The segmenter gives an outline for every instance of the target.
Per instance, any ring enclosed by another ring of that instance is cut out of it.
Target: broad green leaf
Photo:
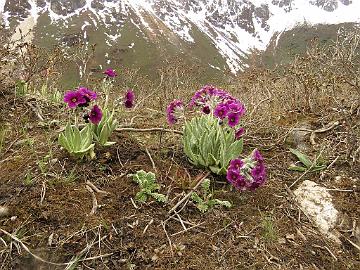
[[[297,166],[295,165],[289,165],[291,166],[287,169],[294,171],[304,172],[308,169],[305,167]]]
[[[304,154],[298,150],[290,148],[290,152],[294,154],[299,160],[301,162],[308,168],[310,168],[313,164],[313,162],[309,159],[307,155]]]

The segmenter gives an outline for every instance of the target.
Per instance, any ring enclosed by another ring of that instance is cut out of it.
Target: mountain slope
[[[191,52],[191,46],[199,42],[196,37],[202,36],[201,40],[208,42],[216,49],[215,54],[217,59],[221,56],[230,70],[235,73],[246,66],[243,60],[253,47],[264,51],[274,35],[279,36],[282,32],[306,21],[311,24],[327,23],[331,24],[347,22],[360,22],[360,1],[342,0],[202,0],[62,0],[55,1],[44,0],[0,0],[0,11],[3,15],[5,22],[8,26],[15,26],[22,19],[32,16],[36,23],[44,16],[49,18],[53,26],[64,32],[71,27],[77,27],[82,33],[85,41],[88,37],[88,32],[96,32],[105,34],[104,42],[110,47],[123,41],[124,33],[123,29],[130,22],[146,42],[155,43],[157,47],[168,46],[168,42],[186,53]],[[212,62],[211,58],[207,63],[215,68],[224,69],[223,61]],[[41,34],[46,36],[46,27],[42,27]],[[77,20],[77,24],[72,26],[74,19]]]

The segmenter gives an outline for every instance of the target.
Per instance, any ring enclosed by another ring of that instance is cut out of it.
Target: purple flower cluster
[[[133,90],[129,89],[126,93],[124,99],[124,104],[126,108],[132,108],[134,106],[135,98],[135,92],[134,94]]]
[[[84,87],[80,87],[76,90],[71,90],[66,92],[64,96],[64,102],[68,104],[68,107],[72,109],[75,108],[81,108],[88,107],[90,102],[96,100],[97,96],[96,92]],[[102,116],[102,112],[100,108],[96,105],[94,105],[90,112],[86,113],[83,117],[84,118],[86,122],[90,120],[93,124],[98,124],[101,120]]]
[[[92,91],[91,90],[84,87],[80,87],[76,90],[71,90],[66,92],[64,96],[64,102],[68,104],[69,108],[83,107],[87,107],[91,101],[96,100],[97,96],[96,92]]]
[[[215,107],[214,114],[219,119],[223,120],[227,118],[228,125],[233,128],[234,127],[238,125],[240,121],[240,119],[245,113],[245,108],[243,104],[239,101],[236,99],[232,98],[220,103]]]
[[[243,160],[239,159],[235,159],[231,161],[227,173],[227,180],[237,189],[242,191],[245,190],[254,190],[261,186],[265,183],[266,177],[266,170],[264,160],[259,151],[256,148],[252,153],[250,157]]]
[[[221,89],[216,88],[210,85],[205,85],[204,87],[197,91],[191,99],[190,103],[189,104],[189,108],[191,109],[198,106],[201,107],[205,114],[212,106],[215,99],[215,101],[217,101],[227,99],[232,97],[225,91]],[[204,109],[207,107],[209,109]]]
[[[245,113],[245,107],[239,100],[235,98],[225,91],[214,87],[209,85],[206,85],[194,94],[189,104],[189,108],[200,107],[202,112],[205,114],[210,114],[212,111],[214,116],[222,120],[227,119],[228,125],[233,128],[239,124],[241,118]],[[238,134],[238,138],[242,136]]]
[[[106,69],[103,73],[104,74],[109,78],[113,78],[117,76],[117,73],[115,72],[116,71],[110,68]]]
[[[167,113],[167,120],[170,125],[172,125],[176,123],[181,115],[183,111],[184,107],[183,102],[180,100],[173,100],[168,106],[166,111]]]

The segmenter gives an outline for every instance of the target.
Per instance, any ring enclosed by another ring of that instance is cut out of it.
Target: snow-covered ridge
[[[205,34],[213,43],[220,53],[225,59],[230,69],[234,72],[241,70],[243,66],[240,60],[253,48],[264,50],[269,43],[274,34],[282,32],[304,22],[315,24],[323,23],[332,24],[347,22],[360,22],[360,0],[111,0],[60,0],[56,1],[44,0],[0,0],[0,13],[4,13],[5,21],[12,17],[25,18],[31,15],[35,20],[42,14],[47,13],[54,23],[65,24],[68,19],[87,11],[93,14],[93,26],[101,23],[109,26],[108,42],[113,42],[122,36],[118,33],[110,32],[110,26],[117,26],[119,33],[125,21],[128,17],[140,29],[146,30],[143,34],[158,30],[153,28],[163,24],[173,33],[183,40],[190,43],[196,42],[193,32],[194,28]]]

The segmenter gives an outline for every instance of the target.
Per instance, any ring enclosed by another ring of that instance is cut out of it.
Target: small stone
[[[286,239],[284,238],[279,238],[278,241],[279,244],[286,244]]]
[[[156,261],[159,259],[158,254],[157,256],[156,254],[152,256],[151,260],[155,262]]]
[[[342,177],[341,176],[337,176],[336,175],[335,180],[337,183],[341,181]]]
[[[58,161],[58,159],[56,158],[52,159],[51,159],[50,163],[52,164],[56,164]]]
[[[9,215],[9,209],[6,207],[0,206],[0,217],[4,217]]]
[[[286,234],[286,239],[288,240],[295,241],[295,235],[293,234]]]
[[[16,221],[17,217],[18,216],[13,216],[9,219],[13,222]]]

